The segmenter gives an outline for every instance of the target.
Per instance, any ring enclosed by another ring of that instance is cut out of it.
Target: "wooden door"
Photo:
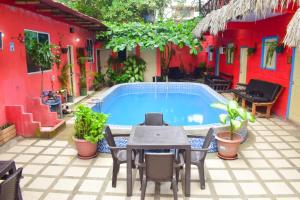
[[[297,48],[295,51],[294,57],[293,74],[291,78],[292,78],[291,97],[290,102],[289,119],[295,122],[300,124],[300,48]]]
[[[76,87],[77,89],[76,83],[76,79],[74,71],[74,51],[73,46],[69,45],[68,48],[68,55],[67,53],[68,58],[67,61],[68,59],[68,64],[72,65],[71,66],[69,69],[69,77],[70,93],[71,95],[76,96]]]
[[[240,50],[240,66],[239,79],[239,83],[246,83],[247,71],[247,66],[248,52],[248,48],[246,48],[242,47]]]

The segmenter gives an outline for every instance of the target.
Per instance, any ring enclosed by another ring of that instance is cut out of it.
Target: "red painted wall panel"
[[[232,22],[228,25],[229,30],[226,31],[218,36],[219,39],[218,46],[226,46],[228,43],[233,42],[236,48],[234,58],[234,63],[231,65],[226,64],[225,54],[220,56],[220,71],[226,73],[234,75],[234,85],[239,82],[240,48],[244,46],[251,47],[257,46],[257,50],[256,53],[248,57],[247,76],[247,82],[251,79],[259,79],[281,84],[284,88],[284,90],[272,111],[279,116],[285,118],[287,106],[291,64],[288,63],[288,59],[292,54],[292,50],[286,47],[284,53],[280,54],[277,54],[277,61],[276,70],[267,70],[261,68],[262,40],[264,37],[275,36],[279,37],[279,42],[281,43],[286,33],[287,26],[293,14],[283,14],[285,15],[278,16],[255,22],[242,23]]]
[[[215,47],[216,42],[216,38],[212,36],[209,35],[205,37],[205,41],[201,42],[202,47],[202,51],[199,52],[197,56],[189,54],[190,49],[188,47],[178,48],[180,47],[175,47],[175,54],[172,58],[170,63],[170,67],[178,67],[183,66],[185,73],[190,74],[188,73],[193,73],[194,69],[199,66],[200,62],[206,62],[207,66],[214,67],[215,65],[215,59],[214,57],[212,61],[208,61],[208,54],[206,51],[207,47],[211,45]]]
[[[70,33],[69,29],[71,25],[40,15],[36,13],[4,4],[0,4],[0,31],[5,34],[3,42],[4,44],[4,49],[0,51],[0,89],[1,93],[0,98],[0,124],[5,123],[6,121],[4,106],[17,104],[20,105],[26,105],[26,98],[31,97],[39,97],[40,93],[41,77],[41,73],[36,73],[28,74],[27,70],[25,50],[25,44],[18,41],[17,36],[20,34],[24,35],[24,29],[50,33],[50,43],[58,45],[61,41],[62,46],[73,45],[74,49],[75,72],[77,87],[76,95],[79,95],[79,67],[76,60],[76,47],[86,47],[86,39],[95,39],[95,34],[79,27],[71,26],[75,28],[75,33]],[[54,86],[54,90],[60,89],[60,85],[57,76],[60,72],[55,65],[51,70],[44,73],[44,90],[51,90],[51,77],[55,76]],[[87,63],[87,83],[89,88],[92,83],[92,80],[90,71],[95,71],[95,64]],[[13,42],[15,46],[15,51],[11,53],[9,46],[10,42]],[[67,58],[67,54],[62,54],[62,65],[66,63]],[[75,41],[78,37],[80,41]]]

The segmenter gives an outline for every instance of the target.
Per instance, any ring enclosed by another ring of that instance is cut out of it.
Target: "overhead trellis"
[[[281,9],[282,10],[286,8],[292,3],[300,5],[300,0],[232,0],[226,5],[219,9],[213,11],[200,21],[193,31],[193,34],[198,37],[201,37],[202,34],[208,31],[213,35],[217,35],[219,31],[223,31],[226,29],[226,25],[228,21],[242,17],[242,18],[252,13],[258,18],[264,18],[270,13],[276,10]]]

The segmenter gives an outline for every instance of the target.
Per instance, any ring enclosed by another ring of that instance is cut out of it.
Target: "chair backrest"
[[[258,92],[262,95],[260,96],[263,97],[267,99],[267,101],[274,101],[280,91],[282,87],[282,86],[278,84],[256,79],[251,79],[249,82],[249,83],[246,88],[246,92],[249,93]]]
[[[145,116],[145,120],[144,124],[150,126],[160,126],[164,125],[163,116],[163,114],[161,113],[146,113]]]
[[[105,138],[109,146],[114,147],[116,147],[116,144],[110,128],[108,127],[110,126],[106,126],[105,131]],[[117,152],[119,151],[111,149],[110,149],[112,157],[115,159],[117,156]]]
[[[14,200],[18,199],[18,192],[19,184],[22,173],[22,168],[19,168],[16,172],[11,175],[5,180],[0,184],[0,199],[7,200]]]
[[[160,182],[161,181],[171,181],[173,176],[173,170],[175,155],[172,153],[146,153],[145,156],[146,172],[146,176],[148,180],[156,181]]]
[[[216,130],[214,128],[210,128],[205,138],[203,143],[202,148],[209,148],[210,144],[212,141],[216,133]],[[206,151],[204,157],[204,159],[207,153]]]
[[[116,147],[116,144],[113,137],[111,130],[109,126],[106,126],[105,129],[105,139],[106,139],[109,146]]]

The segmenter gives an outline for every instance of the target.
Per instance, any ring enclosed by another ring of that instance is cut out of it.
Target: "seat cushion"
[[[246,92],[252,96],[256,96],[265,98],[264,101],[261,101],[259,97],[257,100],[259,100],[262,102],[270,102],[274,101],[277,95],[281,88],[281,86],[277,84],[265,81],[255,79],[251,79],[249,83],[246,88]]]
[[[117,153],[117,157],[119,161],[124,162],[122,161],[127,161],[127,150],[119,150]],[[135,158],[133,151],[132,154],[132,160],[136,159]]]

